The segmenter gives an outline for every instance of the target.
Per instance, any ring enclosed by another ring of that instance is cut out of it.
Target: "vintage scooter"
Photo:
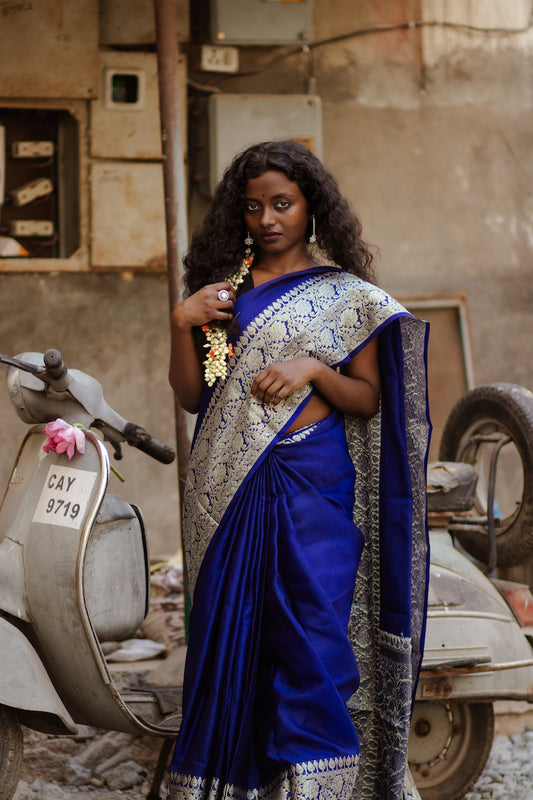
[[[105,402],[100,384],[84,372],[67,369],[58,351],[49,349],[45,354],[25,353],[15,359],[0,355],[0,361],[8,365],[9,396],[21,420],[33,426],[22,443],[0,510],[0,800],[10,800],[16,790],[22,754],[21,724],[46,733],[75,733],[79,724],[105,729],[165,737],[169,743],[179,728],[180,706],[177,687],[170,687],[161,703],[161,689],[118,690],[101,649],[101,642],[126,639],[137,631],[148,610],[149,574],[144,527],[138,508],[107,492],[110,463],[102,437],[110,441],[118,456],[123,441],[168,464],[174,459],[174,452],[150,436],[144,429],[120,417]],[[84,427],[85,452],[68,459],[66,453],[44,452],[43,424],[58,418]],[[149,796],[159,798],[158,785]]]
[[[494,700],[518,700],[533,703],[533,599],[528,586],[494,576],[496,566],[505,570],[527,561],[533,551],[533,393],[513,384],[490,384],[468,391],[452,409],[442,434],[439,454],[443,461],[431,464],[428,473],[428,498],[431,556],[426,643],[409,738],[409,761],[412,774],[423,800],[458,800],[466,794],[482,772],[490,752],[494,733]]]
[[[181,718],[178,687],[117,688],[102,652],[102,642],[129,638],[141,625],[148,607],[148,559],[140,510],[107,492],[110,464],[102,436],[120,453],[121,442],[132,444],[168,464],[175,454],[140,428],[119,416],[105,402],[100,384],[87,374],[66,368],[57,350],[44,353],[26,353],[16,358],[0,357],[7,366],[9,395],[21,420],[33,426],[23,441],[0,510],[0,800],[11,800],[16,789],[22,754],[21,725],[49,733],[75,733],[78,725],[163,737],[164,746],[148,800],[158,800],[162,771]],[[428,496],[431,524],[431,563],[426,647],[415,704],[409,744],[409,764],[423,800],[460,800],[483,769],[493,739],[493,700],[505,698],[533,701],[533,652],[524,623],[533,624],[533,600],[527,588],[488,577],[478,566],[496,560],[508,564],[518,556],[525,559],[533,542],[533,396],[521,387],[481,387],[465,396],[458,414],[453,411],[444,433],[440,456],[444,461],[429,472]],[[58,418],[84,426],[85,452],[72,457],[44,450],[43,424]],[[514,461],[505,454],[514,447]],[[475,553],[476,563],[463,548]]]

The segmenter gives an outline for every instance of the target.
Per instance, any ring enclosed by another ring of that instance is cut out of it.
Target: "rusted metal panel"
[[[91,153],[92,157],[113,158],[122,158],[138,160],[161,158],[161,141],[157,62],[155,53],[104,51],[100,52],[100,71],[102,84],[109,87],[109,78],[115,71],[126,74],[130,71],[141,73],[140,90],[143,96],[139,107],[132,103],[129,109],[126,104],[114,106],[108,102],[107,91],[104,87],[100,98],[91,103]],[[180,103],[182,109],[186,110],[186,57],[180,57],[178,71]],[[185,142],[185,112],[182,116],[183,126],[182,136]]]
[[[156,40],[153,2],[145,0],[106,0],[101,4],[100,17],[100,43],[105,46],[123,46],[149,44],[154,44]],[[189,40],[189,3],[185,0],[176,0],[178,40],[182,42]]]
[[[33,0],[27,3],[16,0],[4,0],[0,6],[0,90],[3,97],[74,98],[90,98],[98,95],[98,0]]]
[[[95,267],[127,267],[134,268],[145,267],[160,268],[166,266],[166,245],[162,165],[158,163],[131,163],[115,161],[93,162],[91,169],[91,264]]]

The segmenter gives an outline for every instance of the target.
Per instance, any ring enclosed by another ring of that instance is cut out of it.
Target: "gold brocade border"
[[[357,775],[359,755],[345,757],[325,758],[293,765],[281,773],[267,786],[248,790],[233,785],[223,784],[218,778],[204,778],[188,775],[171,773],[168,800],[349,800]]]
[[[228,379],[217,382],[191,455],[185,489],[183,531],[189,584],[192,595],[200,567],[209,543],[229,504],[250,470],[308,396],[312,386],[302,387],[276,406],[266,406],[249,394],[255,376],[269,363],[311,355],[332,366],[339,364],[366,341],[387,319],[408,313],[400,304],[380,289],[341,270],[307,276],[296,286],[287,290],[253,319],[236,342]]]

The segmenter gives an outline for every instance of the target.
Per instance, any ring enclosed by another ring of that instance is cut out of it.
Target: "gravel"
[[[526,730],[521,733],[516,733],[510,736],[497,736],[494,741],[490,756],[485,769],[471,792],[465,795],[465,800],[533,800],[533,730]]]
[[[24,729],[25,747],[22,775],[14,800],[146,800],[150,787],[162,740],[114,732],[98,732],[85,727],[79,737],[54,737]],[[496,736],[487,765],[472,791],[465,795],[465,800],[533,800],[533,730],[528,727],[520,732]],[[163,800],[166,796],[164,780],[160,795]]]

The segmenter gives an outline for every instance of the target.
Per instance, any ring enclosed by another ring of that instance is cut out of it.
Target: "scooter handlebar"
[[[50,349],[42,356],[44,367],[40,362],[41,354],[35,353],[28,353],[24,354],[27,358],[32,357],[37,361],[22,360],[19,358],[11,358],[0,354],[0,362],[16,369],[33,375],[46,385],[51,387],[57,391],[63,391],[68,388],[69,384],[68,367],[64,362],[60,352],[55,349]]]
[[[135,447],[150,456],[164,464],[169,464],[173,462],[175,458],[175,451],[171,448],[154,438],[143,427],[131,422],[127,422],[123,430],[123,434],[128,444]]]
[[[57,399],[56,395],[49,397],[47,393],[29,392],[34,396],[31,414],[21,417],[25,421],[31,423],[50,421],[54,416],[61,416],[70,421],[64,411],[76,411],[76,421],[81,421],[88,427],[96,427],[104,432],[104,437],[114,444],[116,453],[120,453],[120,441],[125,441],[164,464],[171,464],[175,458],[174,450],[153,437],[143,428],[135,423],[129,422],[115,412],[106,402],[103,396],[101,385],[91,376],[76,370],[69,371],[59,351],[55,349],[49,349],[42,355],[38,353],[26,353],[27,360],[0,355],[0,362],[21,371],[30,373],[57,392],[68,393],[73,404],[63,406],[63,399]]]
[[[54,379],[62,378],[68,371],[67,366],[64,362],[61,353],[55,349],[48,349],[44,354],[43,359],[47,374]]]

